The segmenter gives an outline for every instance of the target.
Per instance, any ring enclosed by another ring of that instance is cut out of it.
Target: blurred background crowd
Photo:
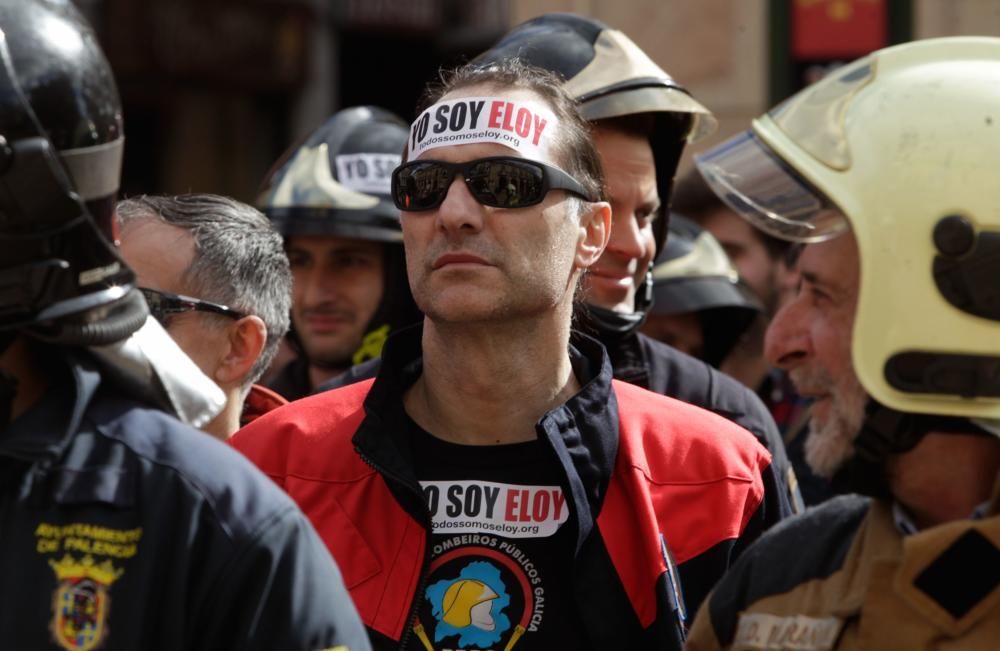
[[[493,44],[514,25],[546,12],[569,11],[598,19],[623,32],[715,114],[721,128],[686,151],[681,170],[690,169],[690,156],[745,128],[751,119],[837,65],[890,44],[929,37],[968,34],[1000,34],[1000,4],[992,0],[686,0],[188,0],[75,0],[97,31],[115,73],[122,96],[127,132],[122,195],[213,191],[253,204],[262,178],[280,154],[342,107],[364,104],[381,106],[410,121],[421,89],[440,67],[464,63]]]

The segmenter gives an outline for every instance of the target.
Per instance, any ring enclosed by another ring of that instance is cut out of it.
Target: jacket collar
[[[78,430],[87,408],[91,402],[101,382],[101,376],[93,362],[66,349],[59,349],[59,353],[47,355],[42,363],[51,383],[45,396],[0,433],[0,455],[30,462],[41,461],[50,463],[59,458],[74,433]],[[49,347],[43,348],[47,353]]]
[[[563,470],[566,478],[563,488],[572,504],[579,526],[577,550],[591,531],[607,490],[618,447],[619,422],[617,404],[612,385],[612,367],[604,348],[596,340],[575,332],[569,350],[571,364],[582,389],[565,403],[544,414],[535,425],[539,439],[547,443]],[[403,394],[422,373],[421,324],[400,331],[389,338],[383,351],[382,365],[364,404],[366,416],[352,439],[359,453],[388,478],[408,489],[404,494],[394,491],[408,511],[423,522],[427,519],[413,462],[402,399]]]

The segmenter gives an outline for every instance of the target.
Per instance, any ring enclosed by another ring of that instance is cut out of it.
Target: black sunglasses
[[[229,307],[195,298],[147,288],[139,288],[147,303],[151,315],[165,327],[167,319],[170,315],[193,311],[199,311],[222,315],[234,319],[241,319],[247,315]]]
[[[543,163],[515,157],[489,157],[458,163],[435,160],[420,160],[404,163],[393,171],[391,181],[392,198],[397,208],[404,211],[423,211],[438,207],[444,200],[456,174],[461,174],[468,189],[478,202],[487,206],[512,209],[539,204],[550,190],[565,190],[590,201],[595,201],[576,180],[560,169]]]

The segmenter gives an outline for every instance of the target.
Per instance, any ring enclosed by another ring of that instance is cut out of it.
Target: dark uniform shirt
[[[162,413],[123,397],[126,391],[107,380],[88,358],[67,353],[64,360],[49,360],[45,370],[50,381],[47,396],[0,432],[0,647],[12,649],[164,649],[319,650],[341,644],[352,650],[369,648],[366,635],[334,564],[310,525],[293,502],[236,451]]]
[[[274,379],[267,384],[267,388],[275,392],[289,401],[297,400],[313,393],[308,371],[309,367],[308,360],[301,356],[287,363]]]
[[[430,566],[423,593],[418,595],[417,635],[434,649],[459,647],[468,651],[494,648],[510,638],[524,651],[561,648],[582,651],[589,649],[571,591],[577,526],[562,488],[563,471],[541,440],[501,445],[463,445],[447,442],[430,435],[408,417],[416,473],[424,493],[432,525]],[[408,648],[420,648],[412,642]]]

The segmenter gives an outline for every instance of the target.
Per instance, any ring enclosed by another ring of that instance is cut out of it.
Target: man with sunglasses
[[[287,496],[234,450],[190,426],[212,417],[223,402],[219,390],[196,369],[148,313],[133,272],[119,254],[114,212],[124,146],[122,111],[112,73],[92,31],[71,3],[46,0],[0,0],[0,461],[0,638],[4,649],[200,651],[318,651],[332,648],[359,651],[371,648],[336,567],[308,520]]]
[[[695,140],[715,129],[713,115],[639,49],[626,35],[594,19],[568,14],[547,14],[522,23],[475,60],[483,64],[515,58],[551,71],[561,77],[563,88],[576,99],[580,112],[590,121],[607,180],[607,194],[612,207],[611,239],[600,260],[585,273],[581,297],[576,306],[574,327],[598,338],[608,351],[616,378],[718,413],[750,431],[772,454],[765,507],[759,517],[762,529],[803,508],[797,478],[788,460],[783,441],[769,411],[753,391],[709,365],[639,332],[652,303],[651,264],[658,251],[662,251],[667,237],[670,198],[678,162],[686,142]],[[686,602],[694,611],[715,580],[715,568],[747,541],[728,538],[696,562],[682,564]],[[320,388],[333,388],[375,376],[375,362],[357,366]],[[434,130],[430,119],[425,128]]]
[[[411,127],[403,164],[392,173],[392,197],[400,211],[410,285],[426,320],[389,338],[377,378],[313,396],[268,414],[239,432],[232,441],[299,502],[345,570],[347,583],[376,648],[440,649],[679,648],[684,631],[682,598],[665,539],[692,556],[750,528],[762,505],[769,455],[748,432],[710,412],[612,380],[612,368],[600,343],[584,335],[570,343],[570,327],[581,274],[598,260],[610,237],[610,208],[600,199],[603,178],[587,125],[552,74],[509,60],[499,65],[462,67],[428,93],[426,108]],[[702,505],[699,510],[681,508],[687,501]]]
[[[120,201],[117,208],[122,256],[136,272],[139,286],[153,315],[197,366],[226,392],[226,408],[202,429],[215,436],[226,440],[247,420],[286,402],[280,395],[254,384],[270,364],[288,327],[292,280],[281,238],[264,215],[252,207],[219,195],[191,194],[175,196],[144,196]]]
[[[677,165],[686,143],[703,137],[715,129],[715,118],[689,92],[655,63],[626,35],[593,18],[559,13],[540,16],[518,25],[475,61],[482,63],[501,61],[513,57],[554,72],[592,126],[595,142],[607,180],[607,196],[612,208],[611,238],[601,258],[586,273],[574,327],[600,340],[608,352],[616,378],[720,414],[750,431],[771,453],[765,505],[745,537],[722,540],[717,547],[689,558],[683,545],[676,548],[688,606],[694,612],[717,577],[716,570],[761,531],[801,508],[798,483],[773,418],[753,391],[709,365],[639,332],[653,301],[651,266],[658,251],[664,251],[669,225],[669,206]]]

